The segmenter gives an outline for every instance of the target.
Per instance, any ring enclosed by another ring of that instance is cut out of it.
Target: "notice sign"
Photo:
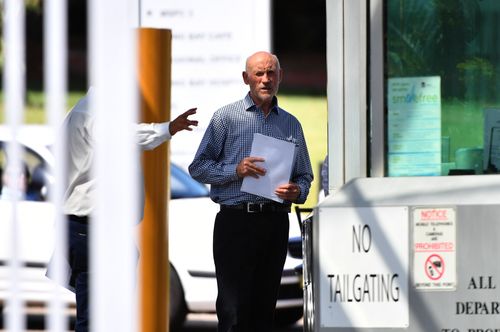
[[[436,176],[441,174],[441,110],[440,77],[434,76],[430,77],[414,77],[390,78],[388,82],[388,166],[389,176]]]
[[[433,207],[425,208],[414,208],[412,211],[413,235],[413,272],[414,288],[422,290],[455,290],[457,277],[456,266],[456,212],[454,208]]]
[[[341,208],[324,208],[319,211],[319,230],[318,234],[319,260],[319,323],[321,327],[390,328],[407,328],[409,323],[408,281],[409,241],[408,231],[409,225],[409,216],[407,207],[343,207]]]

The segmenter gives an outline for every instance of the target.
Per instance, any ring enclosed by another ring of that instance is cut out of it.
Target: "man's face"
[[[266,104],[271,102],[273,97],[277,94],[279,86],[282,76],[282,72],[275,57],[270,54],[262,52],[254,55],[248,59],[246,71],[242,73],[245,84],[249,85],[251,95],[255,103],[258,105]]]

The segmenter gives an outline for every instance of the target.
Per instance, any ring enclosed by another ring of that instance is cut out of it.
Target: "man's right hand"
[[[192,130],[191,126],[197,126],[199,121],[195,120],[190,120],[188,117],[191,115],[196,114],[196,112],[197,108],[192,108],[178,116],[177,118],[170,122],[169,127],[170,134],[173,136],[174,135],[179,131],[185,130],[189,131],[193,131]]]
[[[259,178],[259,176],[264,176],[266,173],[266,169],[260,167],[255,164],[257,162],[264,162],[265,160],[264,158],[258,157],[247,157],[242,160],[241,160],[236,169],[237,175],[241,178],[248,176],[251,176],[255,178]]]

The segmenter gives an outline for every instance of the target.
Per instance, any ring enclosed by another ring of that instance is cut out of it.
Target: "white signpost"
[[[408,280],[409,250],[409,216],[407,207],[343,207],[320,210],[319,229],[318,236],[320,264],[319,301],[320,327],[395,328],[406,328],[409,324]]]
[[[192,107],[198,107],[199,127],[192,133],[178,133],[179,137],[171,142],[173,159],[180,165],[186,168],[192,160],[203,134],[214,111],[220,107],[244,97],[248,89],[243,82],[241,74],[244,69],[246,58],[254,52],[262,50],[269,51],[271,47],[271,0],[216,0],[212,1],[200,0],[139,0],[139,27],[166,28],[172,30],[172,118]]]

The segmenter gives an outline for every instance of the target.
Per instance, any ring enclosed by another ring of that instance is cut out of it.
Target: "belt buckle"
[[[246,212],[249,213],[255,213],[262,212],[263,207],[264,203],[247,203],[246,208]],[[258,206],[258,209],[254,209],[255,206]]]

